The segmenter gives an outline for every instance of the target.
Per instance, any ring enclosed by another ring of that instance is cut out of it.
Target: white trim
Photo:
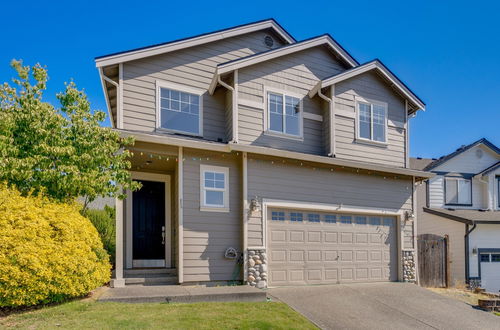
[[[330,47],[336,55],[338,55],[353,68],[359,64],[328,35],[323,35],[318,37],[285,46],[272,50],[245,57],[240,59],[220,64],[217,67],[216,75],[220,75],[229,72],[276,58],[308,49],[314,47],[325,45]]]
[[[405,100],[405,121],[402,128],[406,129],[405,130],[405,168],[409,168],[410,159],[409,146],[409,131],[408,112],[408,100]]]
[[[304,118],[303,95],[299,94],[280,89],[273,88],[265,86],[264,89],[264,105],[265,103],[264,112],[264,124],[263,131],[265,135],[302,141],[304,137],[303,136],[303,116]],[[285,131],[285,123],[286,115],[285,117],[286,105],[285,100],[286,96],[293,97],[299,99],[299,106],[300,110],[299,119],[299,135],[290,134],[283,132],[273,131],[269,129],[270,116],[269,105],[268,93],[278,94],[282,95],[283,109],[283,128]]]
[[[124,238],[123,234],[124,224],[123,200],[122,200],[117,197],[115,199],[115,221],[116,225],[115,238],[116,242],[115,249],[115,274],[114,278],[111,282],[111,287],[121,287],[125,286],[125,281],[123,277],[123,269],[124,261],[123,263],[124,251]]]
[[[123,65],[124,64],[120,63],[118,68],[119,70],[119,81],[117,97],[117,128],[121,129],[122,128],[123,128],[124,117],[123,100]]]
[[[156,114],[156,129],[163,130],[169,132],[180,133],[188,135],[203,137],[203,95],[205,92],[204,90],[195,88],[188,86],[183,85],[161,80],[155,80],[156,88],[156,104],[155,108]],[[198,95],[199,99],[199,129],[198,133],[187,132],[185,131],[165,128],[161,127],[161,110],[160,112],[161,104],[161,88],[162,88]]]
[[[229,212],[229,167],[216,166],[203,164],[200,164],[200,211],[217,212]],[[224,188],[205,188],[205,181],[204,177],[206,172],[211,172],[220,173],[224,174]],[[208,190],[223,191],[223,206],[214,205],[206,204],[206,191]]]
[[[105,81],[105,77],[102,68],[98,68],[101,82],[101,84],[105,98],[105,100],[111,125],[113,128],[116,127],[116,126],[112,112],[111,106],[109,102],[109,98],[107,90]]]
[[[165,258],[162,263],[157,260],[137,260],[133,260],[133,192],[127,189],[126,208],[126,255],[126,268],[141,267],[164,267],[168,268],[172,267],[171,259],[172,243],[173,245],[171,226],[171,196],[170,185],[171,179],[170,175],[151,173],[146,172],[130,171],[133,180],[144,180],[164,183],[165,187],[165,235]]]
[[[291,35],[283,29],[273,20],[266,20],[266,21],[250,24],[203,35],[199,36],[172,42],[162,45],[148,47],[143,49],[139,49],[117,54],[112,54],[95,60],[97,67],[101,67],[119,63],[125,62],[156,55],[163,54],[174,51],[207,43],[254,32],[270,28],[274,30],[283,40],[290,44],[295,43],[295,41]]]
[[[242,190],[243,208],[242,213],[243,211],[243,250],[242,248],[243,254],[243,280],[245,283],[248,275],[248,267],[247,263],[248,255],[247,256],[248,250],[248,214],[249,210],[248,201],[248,163],[247,152],[242,152]]]
[[[378,60],[377,60],[356,67],[326,79],[320,81],[319,86],[315,86],[310,92],[314,95],[318,88],[323,88],[332,85],[374,69],[378,70],[387,79],[391,82],[392,86],[397,88],[406,98],[416,105],[420,109],[425,111],[425,104],[419,100],[417,96],[412,92]]]
[[[264,103],[259,102],[245,99],[238,98],[238,104],[244,106],[263,110],[264,108]]]
[[[303,118],[305,119],[312,120],[316,121],[323,122],[323,116],[321,115],[315,114],[308,112],[304,112],[303,114]]]
[[[177,198],[178,228],[177,238],[178,242],[178,246],[177,253],[178,251],[177,259],[178,265],[177,269],[178,277],[178,282],[183,284],[183,271],[184,249],[183,240],[184,236],[183,229],[183,180],[184,173],[183,164],[184,160],[183,151],[183,147],[179,147],[178,153],[177,172],[177,184],[178,194]]]
[[[403,238],[401,222],[404,216],[404,211],[402,210],[379,208],[381,209],[376,209],[364,207],[338,204],[313,203],[300,201],[283,200],[267,199],[262,199],[262,223],[263,243],[263,247],[252,247],[252,249],[267,249],[268,244],[267,239],[267,215],[269,207],[276,208],[281,208],[307,210],[341,213],[348,213],[396,217],[397,244],[398,258],[398,280],[402,280],[402,266],[403,268],[402,258]]]
[[[371,99],[363,98],[359,96],[355,96],[355,118],[356,126],[355,124],[356,138],[356,142],[371,144],[382,146],[388,146],[388,103]],[[379,141],[373,140],[373,105],[376,105],[384,107],[384,120],[385,124],[384,131],[384,141]],[[360,114],[359,107],[360,103],[369,104],[371,113],[370,118],[370,134],[372,138],[368,139],[360,136]]]

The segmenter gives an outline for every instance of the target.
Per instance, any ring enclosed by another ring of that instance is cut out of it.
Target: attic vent
[[[483,151],[481,149],[477,149],[475,153],[476,153],[476,157],[478,158],[482,158],[483,154]]]
[[[268,35],[266,35],[264,39],[264,43],[267,47],[272,48],[274,44],[274,41],[272,37]]]

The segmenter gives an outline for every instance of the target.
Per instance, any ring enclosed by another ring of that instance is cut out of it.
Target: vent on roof
[[[264,39],[264,43],[267,47],[272,48],[274,44],[274,41],[272,37],[268,35],[266,35]]]

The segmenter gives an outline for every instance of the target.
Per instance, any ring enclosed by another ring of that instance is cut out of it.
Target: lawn
[[[245,303],[206,303],[184,304],[151,303],[133,304],[96,302],[92,300],[82,300],[69,302],[61,305],[42,308],[38,310],[11,315],[0,319],[0,328],[52,329],[57,328],[86,329],[106,329],[115,328],[126,329],[152,328],[175,329],[316,329],[310,322],[285,304],[277,302]]]

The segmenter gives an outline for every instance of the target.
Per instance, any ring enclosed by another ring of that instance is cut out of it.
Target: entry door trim
[[[131,174],[132,179],[159,182],[163,182],[165,185],[165,236],[165,261],[164,267],[168,268],[172,267],[171,258],[172,242],[171,231],[171,196],[170,187],[171,175],[143,172],[136,172],[132,171]],[[127,190],[126,205],[126,245],[126,268],[143,267],[156,267],[161,264],[155,260],[151,260],[152,264],[148,264],[145,260],[133,260],[133,193],[129,190]]]

